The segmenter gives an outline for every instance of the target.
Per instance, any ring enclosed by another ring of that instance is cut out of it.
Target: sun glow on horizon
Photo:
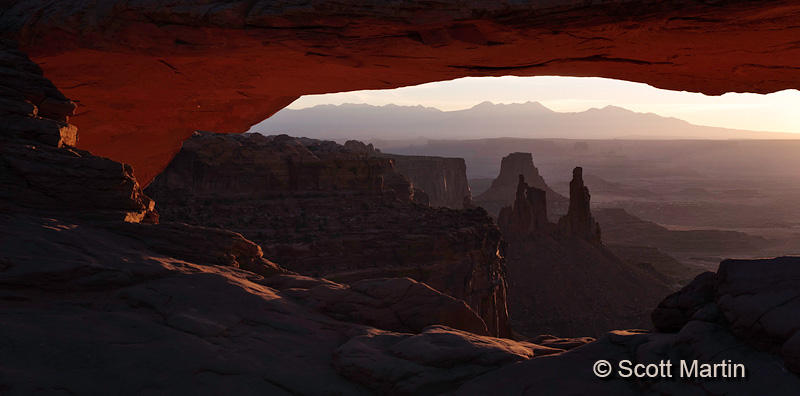
[[[386,90],[371,90],[303,96],[286,108],[301,109],[323,104],[361,103],[375,105],[425,106],[447,111],[467,109],[487,100],[496,104],[522,103],[534,100],[557,112],[578,112],[610,105],[621,107],[640,113],[653,113],[666,117],[674,117],[699,125],[758,131],[800,133],[800,90],[786,90],[769,94],[729,93],[719,96],[709,96],[698,93],[658,89],[646,84],[601,78],[544,76],[538,77],[506,77],[470,77]]]

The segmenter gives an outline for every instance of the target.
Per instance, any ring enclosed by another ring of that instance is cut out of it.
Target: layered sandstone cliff
[[[173,159],[172,166],[160,175],[150,190],[157,191],[164,190],[197,198],[230,197],[263,198],[280,193],[333,191],[354,192],[377,195],[388,193],[392,186],[399,201],[411,201],[410,185],[402,176],[394,175],[393,164],[388,160],[368,157],[349,150],[333,142],[294,138],[284,135],[268,137],[259,134],[223,135],[210,132],[196,132],[192,139],[186,140],[182,151]],[[391,179],[395,183],[387,183],[385,179]]]
[[[451,211],[413,203],[408,180],[394,170],[392,159],[372,157],[353,141],[344,146],[331,142],[282,136],[197,134],[187,142],[171,164],[146,190],[159,202],[162,219],[231,229],[241,233],[262,246],[267,257],[289,270],[346,283],[385,277],[410,277],[467,303],[485,322],[492,335],[510,336],[506,314],[504,260],[498,253],[501,243],[500,233],[483,210]]]
[[[555,223],[548,221],[546,191],[536,187],[528,186],[523,175],[518,175],[518,186],[513,206],[501,208],[497,223],[508,244],[506,251],[508,274],[509,317],[514,330],[527,335],[550,333],[565,336],[596,336],[617,328],[649,328],[649,311],[669,289],[665,277],[657,273],[630,265],[617,257],[603,245],[600,239],[600,227],[591,215],[589,190],[583,185],[581,168],[574,168],[569,211]]]
[[[466,175],[466,164],[463,158],[448,158],[429,156],[408,156],[392,154],[378,153],[380,157],[393,159],[398,172],[408,177],[414,187],[420,189],[426,193],[430,200],[430,205],[436,207],[445,207],[453,209],[466,209],[472,204],[472,198]]]

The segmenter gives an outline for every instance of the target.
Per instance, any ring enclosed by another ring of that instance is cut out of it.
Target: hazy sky
[[[645,84],[598,78],[556,77],[472,77],[389,90],[358,91],[333,94],[304,96],[293,103],[288,108],[297,109],[323,104],[364,103],[378,105],[393,103],[399,105],[422,105],[447,110],[458,110],[468,108],[484,101],[499,103],[518,103],[537,100],[550,109],[561,112],[578,112],[594,107],[613,105],[639,112],[651,112],[659,115],[679,118],[694,124],[752,130],[800,133],[800,91],[789,90],[767,95],[730,93],[720,96],[707,96],[697,93],[679,92],[656,89]]]

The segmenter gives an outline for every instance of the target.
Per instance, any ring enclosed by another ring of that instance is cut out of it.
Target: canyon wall
[[[466,175],[466,164],[463,158],[448,158],[428,156],[410,156],[382,153],[378,153],[377,156],[393,159],[398,172],[408,177],[414,187],[422,190],[430,197],[430,205],[436,207],[445,207],[453,209],[463,209],[471,204],[472,199]]]
[[[257,134],[228,134],[198,133],[188,140],[170,165],[145,190],[157,200],[162,220],[231,229],[241,233],[263,247],[265,256],[291,271],[347,283],[382,277],[409,277],[465,302],[484,320],[492,335],[510,336],[506,313],[505,264],[498,252],[502,244],[499,232],[485,212],[479,209],[460,211],[433,208],[414,203],[408,180],[395,172],[392,159],[369,157],[365,145],[352,141],[343,146],[332,142],[281,136],[267,137]]]
[[[233,135],[219,135],[212,132],[196,132],[193,137],[185,142],[182,150],[174,159],[170,168],[160,175],[152,190],[166,189],[197,198],[228,197],[264,198],[279,193],[297,192],[346,191],[368,194],[383,194],[393,190],[398,200],[408,202],[412,199],[411,186],[407,179],[395,172],[391,160],[376,158],[369,158],[364,154],[351,151],[333,142],[294,138],[284,135],[268,137],[259,134]]]
[[[0,34],[17,40],[28,55],[43,68],[46,76],[79,106],[72,122],[82,132],[77,147],[133,166],[141,183],[148,184],[179,150],[181,142],[197,130],[242,132],[304,95],[367,89],[385,89],[470,76],[533,75],[598,76],[646,83],[659,88],[718,94],[729,92],[770,92],[800,87],[800,52],[793,29],[800,24],[800,4],[786,0],[748,1],[743,0],[646,2],[627,0],[595,2],[558,1],[440,2],[434,7],[419,1],[392,2],[343,0],[334,2],[295,0],[286,2],[260,1],[181,0],[168,3],[117,1],[93,2],[33,0],[6,4],[0,18]]]

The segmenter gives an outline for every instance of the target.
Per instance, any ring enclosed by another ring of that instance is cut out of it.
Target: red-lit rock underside
[[[391,88],[467,76],[534,75],[597,76],[642,82],[661,88],[719,94],[732,91],[765,93],[800,87],[800,1],[607,1],[602,4],[562,0],[521,2],[417,1],[216,1],[212,0],[134,1],[106,1],[92,8],[79,1],[48,2],[35,0],[19,3],[0,15],[0,29],[15,39],[65,95],[78,103],[78,112],[70,121],[79,128],[79,147],[133,165],[138,178],[144,185],[163,169],[194,129],[241,133],[303,95],[365,89]]]

